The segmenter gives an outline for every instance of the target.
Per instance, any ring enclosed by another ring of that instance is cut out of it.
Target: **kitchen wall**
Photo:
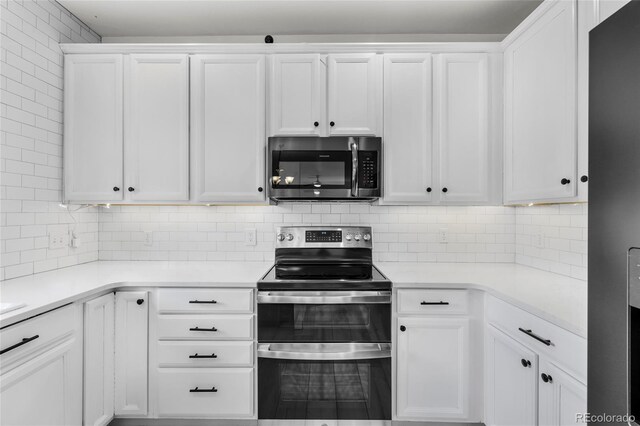
[[[562,204],[556,205],[525,207],[515,207],[515,257],[516,263],[526,265],[585,280],[587,275],[587,204]]]
[[[58,46],[59,42],[100,42],[100,37],[54,0],[1,0],[0,4],[1,88],[0,96],[1,110],[1,145],[0,150],[1,190],[1,219],[0,280],[96,260],[98,256],[98,209],[84,209],[72,214],[60,207],[62,180],[62,136],[63,56]],[[82,241],[81,247],[49,250],[48,233],[59,231],[66,233],[73,229]]]

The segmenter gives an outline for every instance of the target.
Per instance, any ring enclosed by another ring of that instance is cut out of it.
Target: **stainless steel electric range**
[[[277,232],[275,264],[258,283],[258,419],[333,420],[391,420],[391,283],[372,263],[372,235],[370,227],[281,227]]]

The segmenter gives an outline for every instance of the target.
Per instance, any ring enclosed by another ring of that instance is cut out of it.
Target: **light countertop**
[[[163,261],[99,261],[4,281],[0,285],[0,302],[5,303],[26,303],[24,307],[0,315],[0,328],[10,324],[72,302],[88,298],[117,288],[132,287],[173,287],[177,286],[200,287],[255,287],[257,282],[267,271],[272,264],[260,262],[185,262]],[[581,336],[586,336],[587,313],[587,282],[520,265],[510,264],[440,263],[409,263],[383,262],[375,264],[393,283],[396,288],[426,287],[435,288],[471,288],[483,290]]]

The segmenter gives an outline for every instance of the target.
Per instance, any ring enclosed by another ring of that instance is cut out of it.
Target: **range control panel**
[[[292,226],[290,227],[281,227],[277,229],[276,238],[276,247],[283,247],[311,248],[320,246],[325,247],[357,247],[372,248],[372,234],[371,227],[353,226],[338,227],[332,226],[318,226],[314,227]]]

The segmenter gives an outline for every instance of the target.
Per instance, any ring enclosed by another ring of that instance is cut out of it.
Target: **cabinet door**
[[[560,368],[553,364],[545,360],[540,362],[540,373],[538,377],[539,393],[539,426],[561,426],[581,424],[586,422],[577,416],[587,412],[587,387],[582,383]]]
[[[321,62],[321,56],[317,54],[283,54],[271,56],[272,66],[270,90],[270,128],[269,135],[274,136],[299,135],[326,135],[325,130],[328,125],[326,121],[326,65]]]
[[[530,425],[536,425],[537,399],[537,355],[502,332],[489,325],[486,330],[486,364],[485,375],[486,385],[485,396],[487,425],[521,426]]]
[[[123,81],[122,55],[99,54],[93,55],[65,55],[64,126],[64,177],[65,199],[72,201],[121,201],[123,197]]]
[[[488,135],[489,118],[488,75],[488,56],[484,54],[443,54],[437,56],[434,88],[435,102],[435,133],[438,156],[439,184],[438,190],[443,202],[466,202],[487,203],[489,199],[490,167],[490,151]]]
[[[384,58],[384,174],[383,199],[385,203],[426,203],[433,201],[434,187],[432,165],[432,63],[430,54],[386,54]]]
[[[576,130],[576,10],[575,1],[559,1],[507,48],[504,54],[505,72],[505,201],[509,203],[566,199],[576,196],[577,139]]]
[[[114,414],[114,299],[114,293],[110,293],[85,303],[84,312],[84,424],[96,426],[109,424]]]
[[[398,418],[405,418],[429,420],[446,419],[464,420],[468,416],[469,394],[469,320],[465,318],[415,318],[399,317],[398,321],[399,327],[397,349],[397,385],[396,404]]]
[[[264,200],[265,160],[265,59],[263,55],[194,55],[192,59],[191,97],[192,101],[193,159],[197,200],[207,202],[258,202]]]
[[[129,55],[126,60],[125,95],[125,178],[126,198],[132,201],[185,201],[189,199],[189,104],[188,55],[156,54],[148,55]]]
[[[377,54],[336,54],[328,56],[328,109],[329,131],[330,135],[348,135],[379,136],[381,130],[380,125],[382,121],[382,81],[381,77],[382,69],[380,58]]]
[[[148,294],[144,290],[134,292],[116,292],[115,351],[115,415],[147,415],[148,342]]]
[[[51,426],[82,425],[82,355],[80,341],[74,336],[54,346],[47,351],[2,375],[0,379],[0,425],[28,425],[32,426],[51,425]]]

